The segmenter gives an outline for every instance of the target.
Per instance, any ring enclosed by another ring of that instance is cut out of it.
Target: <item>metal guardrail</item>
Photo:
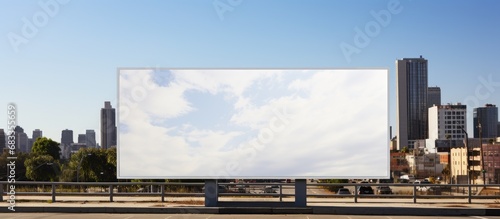
[[[206,184],[202,183],[160,182],[49,182],[17,181],[13,184],[4,181],[0,181],[0,201],[4,201],[4,196],[10,197],[11,195],[20,196],[50,196],[53,202],[57,201],[57,196],[109,196],[109,201],[112,202],[115,196],[157,196],[161,197],[161,202],[165,202],[165,197],[204,197],[206,193],[200,192],[167,192],[166,188],[180,186],[193,188],[200,187],[192,190],[200,190]],[[416,184],[374,183],[309,183],[307,188],[316,187],[331,187],[329,186],[354,188],[352,193],[343,195],[333,194],[307,194],[307,197],[328,198],[343,198],[347,197],[354,198],[354,202],[357,203],[359,199],[370,197],[371,198],[405,198],[412,199],[414,204],[419,199],[467,199],[467,203],[472,203],[472,199],[500,199],[500,184],[475,185],[467,184]],[[281,203],[284,197],[294,197],[296,194],[283,194],[283,187],[290,188],[294,188],[295,183],[218,183],[218,185],[234,189],[217,195],[220,197],[236,196],[241,197],[278,197]],[[402,187],[410,188],[411,194],[358,194],[356,191],[363,186],[377,187],[380,186],[388,186],[393,188]],[[156,191],[142,192],[135,191],[125,192],[120,189],[128,186],[143,187],[153,187],[158,188]],[[273,186],[279,189],[276,193],[263,193],[265,192],[251,193],[246,191],[258,191],[267,186]],[[484,188],[498,190],[494,195],[482,195],[474,194],[473,190],[477,192]],[[29,188],[34,189],[34,185],[38,189],[42,186],[42,192],[24,191],[19,191]],[[82,191],[82,187],[87,188],[94,188],[94,191],[90,190]],[[427,187],[426,191],[419,191],[423,187]],[[15,190],[10,190],[10,186],[15,186]],[[50,191],[44,191],[48,185]],[[245,193],[239,193],[233,191],[245,191]],[[95,191],[96,187],[101,189],[101,191]]]

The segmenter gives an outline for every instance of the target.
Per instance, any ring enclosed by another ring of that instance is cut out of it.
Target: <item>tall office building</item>
[[[439,106],[437,105],[441,105],[441,91],[440,87],[428,87],[427,93],[428,91],[427,98],[427,108],[433,107],[434,105]]]
[[[74,144],[73,139],[73,132],[72,130],[64,129],[66,130],[62,130],[61,139],[61,144],[64,145],[68,146],[72,144],[73,142]]]
[[[6,137],[4,129],[0,129],[0,153],[5,147],[6,149],[7,144],[6,143]]]
[[[85,133],[86,139],[86,143],[87,147],[92,148],[96,148],[96,142],[95,131],[93,130],[86,130],[86,135]]]
[[[29,152],[29,145],[28,147],[29,142],[28,141],[28,137],[26,133],[24,133],[24,129],[22,127],[18,126],[17,125],[14,129],[15,134],[16,138],[16,149],[20,151],[21,152]]]
[[[466,112],[466,105],[462,105],[459,103],[455,105],[449,104],[445,105],[434,106],[428,109],[429,115],[429,139],[434,140],[453,140],[464,139],[465,135],[461,129],[467,130],[467,126],[466,121],[467,121]]]
[[[497,125],[497,137],[500,137],[500,120]]]
[[[117,138],[116,128],[115,109],[111,107],[110,101],[106,101],[105,104],[104,108],[101,109],[101,122],[100,126],[101,136],[101,146],[103,149],[107,149],[111,147],[112,146],[116,146]]]
[[[79,134],[78,137],[78,143],[82,144],[86,144],[86,135],[84,134]]]
[[[474,138],[493,138],[497,137],[498,133],[498,109],[495,105],[491,104],[487,104],[483,107],[474,108],[473,115]],[[481,136],[480,131],[479,124],[481,127]]]
[[[415,140],[420,139],[426,139],[428,134],[428,106],[427,98],[428,92],[428,61],[420,56],[420,58],[406,58],[396,61],[396,67],[397,73],[396,75],[397,89],[396,93],[397,97],[397,138],[398,142],[397,146],[399,150],[406,146],[409,148],[413,148]]]
[[[39,138],[43,137],[43,132],[39,129],[35,129],[34,131],[33,129],[32,137],[33,141],[36,141],[37,138]]]

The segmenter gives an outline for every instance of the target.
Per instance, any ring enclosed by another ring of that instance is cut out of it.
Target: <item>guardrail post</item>
[[[413,203],[416,203],[417,201],[417,189],[415,188],[417,188],[415,184],[413,184]]]
[[[3,194],[4,196],[3,192],[4,194],[3,187],[4,185],[0,183],[0,202],[3,202]]]
[[[280,184],[279,186],[280,190],[280,194],[279,199],[281,203],[282,201],[283,195],[282,190],[282,186],[284,185]]]
[[[113,202],[113,185],[109,185],[109,192],[110,198],[110,202]]]
[[[471,186],[469,183],[468,188],[468,203],[471,204],[471,194],[472,196],[471,192],[472,194]]]
[[[295,206],[298,207],[306,207],[307,205],[307,183],[306,179],[296,179],[295,182]]]
[[[356,184],[354,187],[354,202],[357,203],[358,202],[357,198],[358,200],[358,187]]]
[[[57,185],[53,184],[51,186],[51,193],[52,199],[52,203],[56,202],[56,186]]]
[[[165,200],[165,186],[163,183],[161,186],[161,190],[160,188],[161,192],[161,202],[164,202]]]

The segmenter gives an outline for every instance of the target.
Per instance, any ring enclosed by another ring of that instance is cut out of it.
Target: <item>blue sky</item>
[[[18,122],[29,134],[38,127],[45,135],[60,142],[60,131],[67,128],[74,130],[75,135],[94,128],[99,138],[99,110],[108,99],[117,106],[117,67],[220,68],[304,68],[387,67],[390,71],[390,125],[395,125],[395,59],[422,56],[429,60],[429,84],[442,87],[442,99],[444,103],[477,100],[478,105],[489,103],[500,105],[500,85],[485,87],[482,79],[500,83],[500,73],[497,66],[500,48],[500,2],[494,0],[476,1],[469,0],[427,1],[405,0],[355,1],[257,0],[225,1],[186,0],[156,1],[62,1],[50,0],[28,1],[1,0],[0,15],[0,85],[2,93],[0,103],[16,102],[19,108]],[[390,22],[374,33],[367,44],[347,60],[339,46],[343,43],[353,45],[356,37],[355,27],[364,30],[366,25],[377,21],[370,12],[390,11],[388,5],[398,5],[399,13],[391,13]],[[27,35],[22,33],[26,19],[37,29]],[[10,40],[14,35],[25,39],[26,44],[13,45]],[[41,5],[55,2],[58,10],[46,11]],[[214,1],[230,10],[222,12],[214,7]],[[6,116],[0,117],[0,124],[6,124]],[[33,18],[39,18],[34,24]]]

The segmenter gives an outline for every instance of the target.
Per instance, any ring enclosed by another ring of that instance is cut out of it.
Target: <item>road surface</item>
[[[329,219],[333,218],[338,219],[422,219],[422,217],[414,216],[380,216],[358,215],[220,215],[198,214],[78,214],[56,213],[5,213],[0,215],[2,219],[69,219],[67,218],[76,219],[86,219],[90,218],[95,219],[167,219],[241,219],[315,219]],[[500,219],[500,216],[471,216],[449,217],[435,217],[429,216],[425,219],[438,219],[442,218],[451,219]]]

